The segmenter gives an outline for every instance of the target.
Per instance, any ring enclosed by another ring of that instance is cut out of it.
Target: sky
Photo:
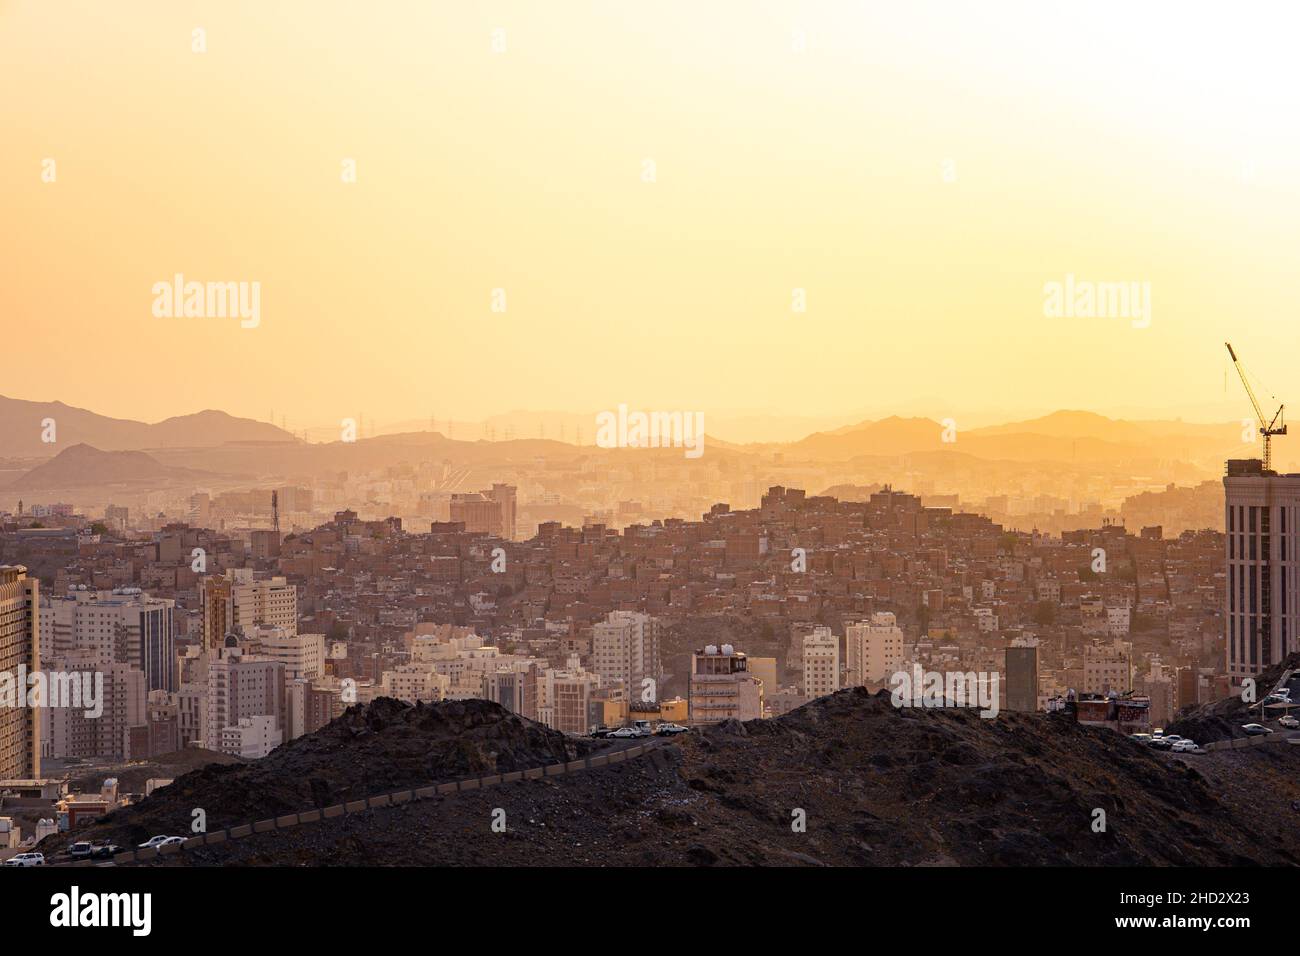
[[[354,3],[288,0],[122,3],[0,0],[0,321],[25,361],[6,361],[0,393],[150,421],[211,407],[301,428],[360,413],[373,420],[475,418],[521,409],[766,410],[775,416],[831,416],[860,409],[961,419],[993,409],[1012,417],[1071,407],[1230,420],[1250,413],[1222,346],[1230,339],[1259,381],[1284,401],[1300,335],[1300,101],[1300,62],[1291,49],[1295,16],[1284,5],[761,2],[746,0]],[[256,326],[232,316],[159,313],[156,284],[185,281],[260,284]],[[1135,291],[1128,312],[1050,314],[1048,288],[1119,282]]]

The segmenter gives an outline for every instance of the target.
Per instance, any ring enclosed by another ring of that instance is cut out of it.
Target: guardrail
[[[658,748],[650,744],[640,744],[626,748],[577,760],[539,766],[520,771],[470,778],[388,793],[220,829],[186,839],[183,843],[165,847],[138,849],[121,853],[112,858],[112,864],[127,864],[148,861],[164,856],[239,839],[260,833],[281,830],[343,816],[461,792],[476,791],[499,785],[553,777],[606,767],[642,757]],[[53,864],[57,866],[102,866],[109,861],[78,860]]]
[[[1275,733],[1264,735],[1257,735],[1218,741],[1202,744],[1202,748],[1208,751],[1232,749],[1242,749],[1274,743],[1287,742],[1298,739],[1298,735],[1292,732],[1284,733]]]

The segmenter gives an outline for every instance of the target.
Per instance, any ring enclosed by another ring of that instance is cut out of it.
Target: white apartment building
[[[626,611],[611,611],[604,620],[593,625],[592,668],[608,686],[620,680],[634,700],[657,701],[657,688],[662,676],[660,657],[660,623],[657,618],[641,613]],[[646,697],[645,691],[650,691],[652,696]],[[646,679],[654,683],[646,685]]]
[[[804,697],[811,699],[832,694],[840,689],[840,662],[839,641],[828,626],[818,626],[803,639],[803,662],[804,666],[803,683]]]
[[[852,623],[846,627],[846,663],[848,684],[855,686],[887,683],[893,674],[903,669],[905,656],[903,631],[897,624],[895,615],[891,612],[875,612],[869,622]]]
[[[127,587],[110,590],[87,589],[84,585],[71,588],[62,596],[41,595],[40,608],[42,656],[51,659],[89,650],[103,664],[115,662],[128,664],[143,672],[147,690],[173,691],[176,687],[174,600],[151,597],[138,588]]]
[[[276,718],[266,715],[240,718],[236,724],[222,728],[219,748],[220,752],[249,759],[259,759],[266,756],[283,742],[283,735]]]
[[[279,734],[284,733],[281,722],[285,703],[285,689],[284,665],[281,661],[245,656],[238,647],[224,647],[213,653],[208,665],[204,745],[212,749],[221,749],[224,729],[239,726],[242,718],[271,717]],[[284,741],[282,735],[275,745]]]

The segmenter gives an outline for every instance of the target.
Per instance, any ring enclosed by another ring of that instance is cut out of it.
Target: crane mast
[[[1272,471],[1271,452],[1271,436],[1276,435],[1287,435],[1287,427],[1284,420],[1284,404],[1280,406],[1271,420],[1266,418],[1263,411],[1231,344],[1224,342],[1253,407],[1256,418],[1259,424],[1259,432],[1263,437],[1263,468],[1265,472]]]

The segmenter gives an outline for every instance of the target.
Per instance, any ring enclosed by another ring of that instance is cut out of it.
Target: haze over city
[[[1289,883],[1271,868],[1300,866],[1300,444],[1285,422],[1300,334],[1300,69],[1292,13],[1281,5],[827,0],[383,0],[0,0],[0,259],[5,358],[0,387],[0,909],[15,940],[75,928],[191,943],[212,924],[276,944],[392,948],[415,934],[503,924],[524,944],[559,933],[625,950],[632,919],[658,945],[692,944],[707,905],[713,937],[740,948],[777,891],[788,923],[823,915],[823,885],[776,884],[769,867],[848,869],[875,943],[1008,945],[1035,916],[1035,942],[1059,949],[1134,927],[1213,931],[1215,943],[1287,919]]]
[[[104,414],[150,421],[211,408],[263,420],[273,411],[297,431],[361,412],[377,421],[482,418],[519,409],[685,408],[857,420],[888,415],[1018,420],[1064,408],[1213,422],[1241,417],[1220,342],[1233,337],[1263,381],[1280,386],[1300,337],[1293,258],[1300,218],[1295,124],[1300,88],[1285,34],[1194,4],[1167,18],[1161,5],[1028,3],[965,4],[727,3],[566,3],[562,18],[538,3],[386,4],[359,15],[350,3],[0,3],[0,81],[25,93],[6,103],[6,147],[0,160],[10,218],[0,307],[34,348],[94,342],[94,359],[61,369],[20,362],[7,370],[3,394],[94,408]],[[260,281],[262,321],[154,317],[152,285],[179,274],[198,281]],[[1123,318],[1045,318],[1044,285],[1072,274],[1082,280],[1150,283],[1152,316],[1144,329]],[[153,364],[148,378],[119,374],[145,343],[146,354],[185,357]],[[57,184],[41,181],[45,158],[57,162]],[[806,291],[806,312],[791,311],[794,289]],[[200,18],[206,51],[190,48]],[[355,182],[342,182],[343,161],[354,161]]]

